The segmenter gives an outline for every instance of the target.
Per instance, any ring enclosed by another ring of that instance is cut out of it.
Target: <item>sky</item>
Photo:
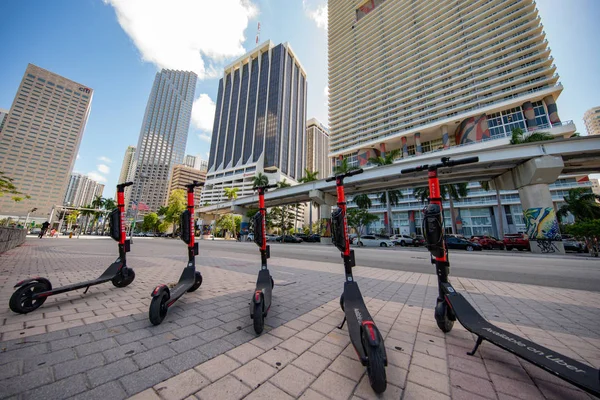
[[[224,66],[256,46],[257,25],[260,21],[260,42],[271,39],[275,44],[289,42],[307,72],[308,81],[307,118],[315,117],[327,125],[327,0],[115,0],[2,0],[0,34],[3,40],[0,55],[0,108],[9,109],[28,63],[32,63],[94,89],[92,107],[74,169],[106,184],[105,197],[113,197],[126,147],[137,143],[145,108],[156,72],[163,68],[190,70],[199,75],[186,153],[208,158],[217,88]],[[584,133],[583,112],[600,104],[600,47],[597,40],[600,34],[597,18],[600,14],[600,0],[537,0],[537,5],[564,90],[557,102],[560,119],[574,121],[579,132]]]

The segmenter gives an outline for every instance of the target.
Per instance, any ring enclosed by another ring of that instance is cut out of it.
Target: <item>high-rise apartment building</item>
[[[150,211],[155,211],[164,204],[167,199],[169,182],[173,166],[183,163],[197,78],[196,73],[164,69],[156,75],[146,108],[135,156],[135,165],[134,184],[131,191],[130,202],[143,203],[148,206]]]
[[[318,178],[322,179],[328,177],[331,173],[331,163],[329,160],[329,130],[315,118],[307,120],[306,147],[306,168],[312,172],[318,171]]]
[[[0,170],[13,179],[17,189],[32,197],[16,203],[9,196],[0,197],[0,214],[10,216],[26,216],[29,209],[38,208],[32,216],[47,217],[53,206],[62,204],[88,117],[90,112],[93,90],[86,86],[34,65],[29,64],[26,70],[0,135]]]
[[[600,134],[600,106],[587,110],[584,114],[584,121],[588,135],[595,135]]]
[[[206,181],[206,172],[186,165],[178,164],[173,167],[171,178],[168,191],[170,193],[176,189],[186,189],[186,185],[192,183],[193,181],[204,182]],[[197,188],[194,193],[195,205],[200,207],[201,189],[203,188]],[[168,205],[166,201],[164,205]]]
[[[563,122],[559,119],[556,101],[562,89],[534,0],[462,0],[447,2],[396,0],[369,0],[359,1],[329,0],[328,6],[329,103],[330,155],[334,164],[344,156],[354,165],[368,166],[370,158],[394,149],[400,149],[400,158],[411,158],[435,151],[458,158],[463,149],[475,149],[508,144],[514,128],[521,128],[526,134],[542,130],[556,136],[568,137],[576,130],[572,121]],[[464,235],[483,234],[501,235],[498,226],[501,217],[505,232],[524,230],[523,214],[517,191],[501,192],[502,202],[505,206],[501,216],[495,214],[496,194],[484,191],[477,183],[469,183],[469,198],[455,203]],[[393,208],[393,228],[404,233],[420,231],[421,204],[413,197],[411,189],[405,189],[399,205]],[[550,189],[555,202],[559,203],[569,187],[579,187],[576,177],[561,177]],[[372,212],[383,216],[385,208],[374,195]],[[384,228],[381,222],[371,225],[372,232]]]
[[[8,116],[9,110],[4,109],[0,109],[0,132],[2,132],[3,127],[4,127],[7,116]]]
[[[84,207],[89,206],[96,197],[102,196],[105,185],[99,183],[82,174],[74,173],[70,177],[69,184],[68,184],[63,204],[64,205],[72,207]]]
[[[202,202],[216,202],[225,199],[223,189],[229,187],[239,187],[238,196],[252,195],[252,178],[259,172],[269,172],[272,179],[278,180],[285,179],[292,183],[301,178],[305,164],[306,93],[307,89],[306,72],[288,43],[276,45],[267,40],[226,67],[219,83],[206,186],[203,191]]]

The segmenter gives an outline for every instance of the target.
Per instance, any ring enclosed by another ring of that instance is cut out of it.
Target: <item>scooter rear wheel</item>
[[[169,297],[168,293],[164,292],[162,294],[153,297],[150,305],[149,312],[149,316],[150,322],[154,325],[159,325],[163,321],[167,314],[168,309],[167,304]]]
[[[133,269],[126,267],[124,267],[122,271],[116,276],[111,281],[115,287],[121,288],[127,286],[133,282],[135,278],[135,273]]]
[[[450,318],[450,311],[448,306],[445,301],[441,301],[436,304],[435,310],[435,319],[439,329],[446,333],[450,332],[452,329],[454,324],[454,320]]]
[[[195,281],[193,285],[188,290],[188,292],[193,292],[198,289],[201,285],[203,281],[203,279],[201,273],[198,271],[196,271],[195,274]]]
[[[38,308],[46,301],[47,297],[44,297],[33,300],[32,297],[33,294],[43,292],[51,289],[45,282],[32,282],[21,287],[14,292],[9,301],[9,307],[14,313],[25,314],[33,311]]]
[[[264,328],[263,302],[262,298],[259,303],[255,303],[254,307],[253,320],[253,324],[256,334],[260,334],[263,332]]]
[[[345,311],[344,306],[344,297],[343,293],[340,297],[340,304],[341,310],[344,312]]]
[[[367,334],[364,330],[362,334],[363,335],[362,342],[366,352],[367,360],[367,372],[370,384],[375,393],[379,394],[384,392],[387,387],[387,380],[385,368],[385,364],[382,346],[383,344],[379,346],[370,346],[368,339],[364,336]]]

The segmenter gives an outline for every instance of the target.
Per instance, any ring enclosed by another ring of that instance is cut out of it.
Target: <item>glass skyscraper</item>
[[[225,68],[223,77],[219,83],[206,186],[203,191],[202,202],[216,202],[224,199],[223,189],[227,187],[240,187],[239,196],[250,195],[252,191],[252,177],[258,172],[268,171],[276,174],[272,179],[286,179],[293,182],[301,178],[305,167],[306,125],[306,101],[307,83],[305,71],[288,43],[275,45],[270,41],[266,41]]]
[[[168,188],[173,165],[183,163],[197,78],[196,74],[192,72],[169,70],[164,69],[156,75],[146,109],[135,156],[135,169],[134,182],[131,193],[130,202],[143,203],[148,206],[149,210],[154,211],[163,206],[168,198]]]

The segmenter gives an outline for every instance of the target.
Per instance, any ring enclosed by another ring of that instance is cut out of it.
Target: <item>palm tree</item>
[[[399,199],[403,197],[399,190],[387,190],[379,194],[381,203],[387,206],[388,224],[388,234],[391,235],[393,234],[392,213],[391,209],[392,205],[397,206],[399,203]],[[388,152],[383,156],[369,158],[369,162],[378,166],[388,165],[392,164],[395,160],[400,154],[400,149],[395,149]]]
[[[105,200],[105,199],[100,196],[96,196],[92,202],[92,208],[99,210],[103,207]],[[103,213],[100,211],[94,211],[93,214],[93,222],[92,231],[96,230],[96,225],[100,216]]]
[[[452,226],[453,232],[456,233],[457,229],[454,211],[454,202],[466,197],[468,194],[468,183],[463,183],[443,185],[440,188],[440,197],[444,200],[448,199],[450,207]],[[420,187],[413,189],[413,196],[418,199],[423,203],[425,203],[429,197],[429,187]]]
[[[75,210],[71,212],[66,218],[67,224],[68,222],[67,231],[69,231],[70,230],[72,225],[76,223],[78,217],[80,212],[77,210]]]
[[[368,209],[372,207],[372,202],[368,195],[366,194],[360,194],[355,196],[354,195],[353,201],[357,206],[358,208],[363,209]]]
[[[333,171],[335,175],[344,173],[348,172],[352,170],[359,169],[355,166],[350,166],[348,163],[348,158],[344,157],[341,162],[340,165],[335,166]]]
[[[600,197],[595,194],[588,188],[574,188],[569,190],[568,194],[563,199],[566,204],[562,205],[557,212],[557,216],[561,219],[565,218],[569,212],[572,214],[577,222],[595,219],[600,219],[600,204],[596,203],[596,199],[600,199]]]
[[[302,183],[306,183],[310,182],[315,181],[318,179],[318,171],[311,172],[308,168],[305,168],[304,173],[305,171],[305,175],[299,181]],[[312,216],[313,204],[312,199],[309,203],[309,231],[311,235],[312,233],[312,226],[313,225]]]
[[[524,137],[524,131],[520,128],[514,128],[512,131],[512,135],[511,139],[510,144],[514,144],[531,143],[541,141],[553,140],[554,136],[546,132],[536,132]]]
[[[94,207],[90,204],[83,207],[85,208],[85,209],[81,211],[81,215],[86,217],[86,221],[84,225],[82,230],[80,230],[80,232],[83,231],[84,235],[87,230],[89,225],[89,218],[92,214],[93,216],[94,211],[90,210]]]
[[[259,172],[253,179],[253,188],[261,187],[263,186],[267,186],[269,182],[268,177],[261,172]]]
[[[103,214],[106,216],[108,216],[110,212],[116,208],[117,208],[117,205],[114,199],[110,198],[106,198],[108,199],[104,199],[104,203],[103,206],[105,211]],[[102,227],[102,237],[104,234],[106,226],[107,218],[104,218],[104,219]]]

